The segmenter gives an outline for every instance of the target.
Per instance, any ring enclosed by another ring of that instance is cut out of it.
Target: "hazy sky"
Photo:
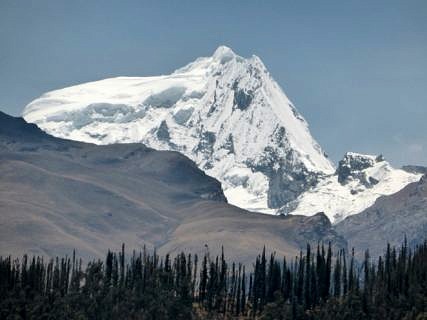
[[[200,56],[211,55],[217,46],[225,44],[242,56],[258,55],[295,105],[308,121],[314,136],[335,162],[347,151],[382,154],[395,165],[408,164],[427,164],[427,0],[343,1],[162,1],[36,1],[0,0],[0,110],[18,116],[26,104],[44,92],[78,83],[114,76],[134,76],[155,75],[168,73]]]

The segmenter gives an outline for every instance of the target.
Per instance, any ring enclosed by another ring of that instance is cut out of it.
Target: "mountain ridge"
[[[208,244],[211,254],[220,254],[222,245],[227,245],[227,255],[234,257],[243,263],[251,262],[264,246],[280,255],[284,254],[293,256],[306,246],[306,242],[331,241],[339,248],[347,247],[345,240],[335,232],[327,218],[321,215],[313,217],[298,216],[280,217],[248,212],[227,203],[219,182],[203,172],[188,158],[177,152],[155,150],[140,144],[129,144],[97,145],[55,138],[20,119],[4,115],[0,112],[0,252],[1,256],[28,254],[40,254],[48,257],[69,254],[76,248],[78,255],[86,259],[102,257],[107,249],[118,250],[121,243],[125,243],[128,250],[140,250],[144,245],[161,253],[176,254],[185,249],[203,256]]]

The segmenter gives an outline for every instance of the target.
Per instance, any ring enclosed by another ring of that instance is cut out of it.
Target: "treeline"
[[[326,247],[320,244],[314,248],[307,245],[307,250],[291,260],[266,254],[265,249],[257,258],[249,273],[242,264],[228,263],[223,253],[219,256],[211,258],[208,251],[201,259],[196,255],[182,253],[172,259],[169,255],[163,257],[145,251],[126,256],[124,244],[120,253],[108,252],[105,261],[95,260],[85,266],[74,256],[45,261],[42,257],[24,257],[20,260],[14,260],[10,257],[0,258],[0,319],[323,319],[427,319],[427,241],[411,250],[405,241],[399,249],[387,246],[384,256],[373,262],[366,251],[364,263],[357,263],[353,254],[347,255],[342,249],[334,254],[330,244]]]

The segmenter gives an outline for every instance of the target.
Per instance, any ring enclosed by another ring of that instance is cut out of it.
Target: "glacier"
[[[354,188],[347,181],[346,188],[337,179],[337,170],[311,134],[307,123],[267,70],[258,56],[244,58],[236,54],[229,47],[221,46],[209,57],[199,58],[169,75],[142,77],[119,77],[86,83],[46,93],[26,106],[23,112],[24,119],[39,126],[43,130],[57,137],[99,144],[141,142],[155,149],[181,152],[190,158],[205,172],[219,180],[230,203],[248,210],[266,213],[296,213],[310,215],[323,210],[332,221],[339,220],[345,215],[359,212],[374,202],[377,197],[402,188],[408,183],[420,179],[418,175],[402,171],[390,178],[386,178],[373,187],[365,187],[365,191],[352,194]],[[395,172],[388,163],[385,171]],[[392,180],[394,188],[387,186]],[[351,199],[347,197],[349,187]]]

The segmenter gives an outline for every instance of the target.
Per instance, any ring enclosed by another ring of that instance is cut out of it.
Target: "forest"
[[[384,255],[373,259],[366,250],[364,261],[357,261],[353,252],[348,253],[343,250],[333,251],[331,244],[319,244],[313,247],[308,244],[306,250],[294,258],[278,257],[263,250],[250,267],[227,261],[223,248],[222,255],[211,257],[208,251],[201,257],[187,253],[182,253],[174,257],[144,250],[127,254],[123,244],[121,252],[108,252],[104,261],[95,260],[85,264],[74,254],[70,257],[59,257],[49,260],[39,257],[25,256],[19,259],[8,257],[0,257],[0,319],[150,319],[154,320],[171,319],[382,319],[395,319],[418,320],[427,319],[427,240],[416,246],[409,246],[405,240],[399,248],[387,246],[384,251]]]

